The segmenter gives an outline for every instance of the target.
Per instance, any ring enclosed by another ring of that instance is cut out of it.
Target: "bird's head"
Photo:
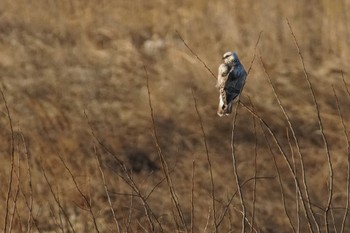
[[[225,64],[232,66],[234,66],[240,63],[238,56],[236,52],[226,52],[223,56],[222,58]]]

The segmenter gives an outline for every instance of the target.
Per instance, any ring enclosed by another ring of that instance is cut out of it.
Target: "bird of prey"
[[[236,52],[226,52],[223,56],[223,63],[219,66],[217,83],[216,86],[219,91],[219,105],[217,113],[220,117],[225,115],[229,115],[232,111],[232,106],[235,100],[240,94],[245,82],[247,74],[243,66],[240,61]]]

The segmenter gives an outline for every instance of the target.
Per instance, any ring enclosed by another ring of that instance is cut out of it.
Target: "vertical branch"
[[[86,205],[87,205],[89,212],[93,221],[93,224],[96,232],[98,233],[100,232],[97,225],[96,218],[92,210],[92,206],[88,198],[82,191],[76,181],[75,177],[65,162],[61,156],[58,156],[63,165],[70,175],[77,190],[84,200]]]
[[[126,232],[128,233],[129,231],[130,225],[131,225],[133,206],[133,188],[131,191],[130,200],[130,204],[128,216],[128,219],[126,227]],[[152,228],[153,230],[153,227]]]
[[[2,89],[0,89],[1,95],[4,103],[10,127],[11,137],[11,149],[10,153],[11,159],[11,163],[10,172],[9,181],[6,199],[5,210],[4,227],[3,232],[6,233],[7,231],[7,225],[9,210],[9,201],[12,189],[12,181],[14,169],[14,154],[15,150],[14,145],[14,132],[13,127],[12,120],[8,106],[5,96]]]
[[[262,131],[264,135],[264,138],[268,146],[270,152],[272,156],[278,179],[278,181],[280,189],[281,196],[283,208],[286,215],[288,219],[289,223],[290,226],[293,232],[296,233],[293,223],[287,209],[284,191],[282,179],[277,162],[275,154],[273,151],[269,141],[268,140],[267,136],[264,130],[263,131],[263,126],[262,122],[260,122],[260,126]],[[252,107],[255,112],[255,108],[252,102],[251,103]]]
[[[320,116],[320,112],[318,103],[308,74],[306,70],[304,60],[299,46],[295,35],[290,24],[288,19],[287,18],[287,23],[288,25],[299,55],[300,60],[303,68],[304,75],[310,89],[315,108],[317,114],[318,122],[321,133],[325,148],[328,165],[329,172],[328,197],[326,208],[325,207],[324,219],[326,227],[326,232],[328,233],[329,232],[328,213],[330,209],[332,203],[333,191],[333,170],[330,152],[329,149],[329,145],[327,141],[327,139],[324,132],[324,127]]]
[[[18,157],[17,160],[17,184],[15,194],[13,201],[12,212],[10,221],[9,230],[10,233],[12,232],[12,228],[15,215],[17,207],[18,193],[19,195],[20,187],[20,162],[19,149],[17,144]]]
[[[233,165],[235,176],[236,181],[239,194],[242,208],[243,215],[242,220],[242,232],[245,232],[245,223],[246,213],[244,201],[239,182],[239,178],[236,163],[235,153],[234,142],[234,131],[236,119],[238,111],[238,106],[240,105],[237,105],[235,111],[235,115],[233,121],[231,139],[231,153],[233,161]],[[262,30],[259,34],[259,35],[254,48],[254,52],[253,57],[250,64],[249,68],[247,72],[247,77],[249,75],[256,57],[256,50],[258,45],[263,31]],[[243,89],[245,85],[245,83],[244,83],[241,89],[241,94],[243,91]]]
[[[297,185],[295,181],[295,193],[296,207],[297,225],[296,232],[300,233],[300,210],[299,197],[297,189]],[[292,156],[293,169],[296,177],[297,177],[297,170],[296,165],[294,152],[290,138],[288,128],[286,131],[287,137],[291,152]]]
[[[194,214],[194,186],[195,170],[195,160],[193,160],[192,163],[192,168],[191,185],[191,233],[195,232],[194,231],[194,225],[195,221]]]
[[[337,95],[334,88],[332,86],[334,95],[335,96],[338,113],[341,120],[341,122],[343,129],[344,134],[346,139],[347,149],[347,168],[348,166],[347,172],[348,170],[347,177],[347,185],[346,200],[346,204],[344,216],[342,222],[341,229],[340,233],[343,233],[345,228],[345,226],[349,211],[349,202],[350,202],[349,198],[350,190],[350,141],[349,136],[347,132],[347,128],[345,123],[344,120],[342,112]],[[344,78],[343,80],[346,85]],[[349,96],[350,98],[350,94],[348,91]]]
[[[247,105],[240,101],[239,103],[251,114],[257,118],[264,126],[272,137],[277,147],[286,163],[291,174],[296,183],[299,196],[302,196],[302,194],[299,182],[294,172],[291,164],[288,159],[286,154],[283,149],[280,143],[275,134],[269,126],[265,121],[265,120],[260,117],[255,111],[255,110],[250,109]],[[301,199],[301,201],[303,208],[310,232],[314,232],[311,223],[311,221],[304,199]]]
[[[347,84],[344,77],[343,71],[341,71],[342,77],[343,82],[349,97],[350,97],[350,92]]]
[[[156,129],[154,116],[151,98],[151,96],[149,84],[149,79],[146,67],[144,65],[144,68],[146,76],[146,83],[147,87],[150,112],[152,122],[153,130],[155,141],[156,146],[161,163],[163,172],[165,177],[166,177],[167,185],[168,186],[172,202],[175,207],[177,211],[177,213],[183,225],[185,231],[188,232],[184,216],[181,209],[178,199],[175,192],[171,177],[169,173],[168,165],[167,164],[160,146]]]
[[[97,146],[94,146],[95,152],[95,156],[98,168],[100,172],[104,187],[105,191],[112,214],[114,221],[115,221],[118,233],[120,232],[120,229],[119,224],[116,217],[114,209],[112,205],[111,199],[110,197],[108,188],[106,182],[104,173],[102,168],[101,165],[100,161],[97,154],[96,147]]]
[[[192,90],[192,94],[194,102],[195,109],[197,114],[198,120],[200,124],[201,129],[204,143],[205,147],[206,153],[207,162],[209,167],[209,171],[211,186],[211,196],[212,200],[213,216],[213,223],[215,228],[215,232],[217,232],[218,231],[216,221],[216,216],[215,197],[215,189],[213,176],[212,167],[210,159],[209,153],[206,136],[203,125],[202,119],[197,106],[197,101],[195,97],[193,89]]]
[[[245,226],[246,212],[246,208],[244,202],[244,200],[240,184],[240,179],[238,173],[236,157],[235,153],[234,138],[234,131],[237,117],[239,105],[237,105],[235,110],[235,114],[233,119],[231,137],[231,151],[233,167],[233,171],[235,176],[235,179],[239,196],[241,204],[242,210],[242,233],[245,233]]]
[[[252,225],[250,232],[251,233],[253,233],[255,217],[255,213],[256,195],[256,189],[257,179],[256,181],[257,173],[257,153],[258,139],[257,134],[256,121],[254,117],[253,118],[253,122],[255,139],[254,154],[254,175],[253,192],[252,209],[251,225]]]
[[[266,69],[265,65],[261,56],[260,57],[261,65],[262,65],[264,72],[273,91],[274,95],[283,114],[288,124],[288,126],[291,131],[297,150],[300,162],[301,168],[302,178],[305,194],[305,195],[307,202],[308,210],[310,211],[312,219],[317,228],[318,232],[320,231],[318,222],[316,221],[315,214],[311,206],[311,203],[309,195],[304,164],[304,161],[299,144],[299,142],[289,117],[284,107],[281,102],[280,98],[277,94],[275,87],[271,79],[269,74]],[[295,177],[297,180],[297,176],[295,168],[295,162],[294,165],[294,169]],[[300,195],[300,199],[304,198],[303,197],[301,192]]]
[[[29,190],[29,203],[27,203],[27,199],[26,202],[28,205],[29,213],[28,219],[27,222],[27,233],[30,233],[32,228],[33,215],[32,211],[33,207],[33,194],[32,181],[31,168],[30,164],[30,160],[26,144],[24,137],[22,133],[20,133],[20,134],[24,148],[24,153],[26,157],[27,167],[28,182]]]
[[[61,204],[59,199],[57,195],[55,193],[53,189],[51,184],[48,179],[46,173],[44,169],[41,165],[39,165],[41,169],[43,175],[47,184],[48,184],[49,189],[57,205],[63,214],[71,229],[73,233],[75,233],[75,231],[71,222],[68,216],[68,215]]]

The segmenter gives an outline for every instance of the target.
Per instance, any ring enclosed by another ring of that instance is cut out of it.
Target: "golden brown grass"
[[[52,1],[2,0],[0,6],[0,82],[2,91],[0,121],[1,190],[0,195],[0,232],[288,232],[346,232],[350,230],[349,207],[349,146],[350,96],[349,92],[350,32],[348,27],[350,6],[346,1],[279,1],[170,1]],[[236,50],[247,70],[252,67],[235,117],[221,118],[216,116],[217,94],[214,78],[221,55],[228,50]],[[263,31],[256,51],[255,47],[261,31]],[[286,17],[292,26],[290,31]]]

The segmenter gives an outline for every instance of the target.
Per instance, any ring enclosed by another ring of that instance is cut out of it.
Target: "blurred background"
[[[145,195],[164,178],[155,146],[147,92],[145,67],[148,74],[156,128],[159,135],[159,142],[170,169],[176,191],[188,225],[195,219],[194,232],[212,232],[214,228],[206,225],[212,218],[209,170],[201,130],[191,92],[193,88],[202,119],[212,164],[218,213],[222,213],[223,208],[237,188],[232,167],[231,146],[232,117],[219,118],[216,114],[218,95],[212,75],[191,53],[184,44],[179,35],[216,75],[223,53],[236,50],[246,70],[250,67],[259,33],[263,32],[256,50],[256,57],[241,99],[247,104],[251,102],[279,139],[288,156],[296,153],[294,142],[290,148],[287,132],[288,125],[278,105],[260,62],[261,55],[283,105],[290,117],[303,154],[311,199],[323,232],[322,216],[327,200],[328,164],[312,98],[295,44],[286,20],[288,18],[298,42],[317,99],[331,152],[334,171],[334,207],[332,223],[339,231],[345,209],[347,189],[347,144],[332,87],[335,88],[346,125],[350,127],[350,100],[343,79],[349,86],[350,42],[350,0],[268,1],[213,1],[195,0],[191,1],[139,0],[122,1],[42,0],[31,1],[15,0],[2,0],[0,4],[0,84],[8,105],[14,130],[15,172],[11,179],[11,132],[4,100],[0,108],[1,204],[9,200],[8,213],[12,213],[12,232],[47,232],[72,232],[50,192],[41,167],[46,171],[49,180],[76,232],[94,232],[94,227],[86,207],[69,174],[58,158],[60,156],[66,161],[84,192],[90,198],[100,232],[118,232],[112,217],[95,155],[100,157],[121,231],[137,232],[150,231],[142,203],[137,197],[130,196],[131,188],[117,175],[121,172],[112,156],[100,147],[92,135],[85,112],[97,137],[127,165]],[[254,176],[254,155],[257,151],[257,175],[276,178],[257,180],[254,230],[258,232],[292,232],[281,201],[281,194],[272,156],[258,123],[249,112],[239,108],[235,130],[235,139],[238,173],[243,181]],[[173,218],[173,208],[166,183],[162,181],[148,198],[149,205],[162,224],[165,232],[175,232],[177,228]],[[297,225],[294,182],[283,159],[270,138],[285,188],[287,204],[295,226]],[[223,232],[236,232],[241,228],[239,198],[235,197],[228,213],[219,229]],[[247,207],[252,208],[253,182],[248,182],[243,190]],[[4,229],[6,208],[0,208],[0,227]],[[308,230],[305,219],[301,223],[301,233]],[[192,179],[194,184],[195,201],[191,202]],[[27,174],[26,155],[28,155],[31,177]],[[27,206],[31,195],[33,200],[32,212]],[[194,218],[191,217],[191,203],[195,203]],[[192,178],[192,161],[197,165]],[[32,195],[30,194],[29,177],[32,181]],[[350,230],[350,221],[346,221],[346,229]],[[9,182],[12,178],[13,182],[9,193]],[[16,198],[16,183],[20,192]]]

